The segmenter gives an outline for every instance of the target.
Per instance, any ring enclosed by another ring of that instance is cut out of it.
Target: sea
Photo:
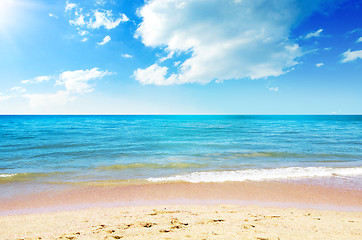
[[[328,184],[332,186],[362,190],[362,115],[200,115],[122,115],[40,116],[36,115],[26,116],[9,116],[1,115],[0,120],[0,199],[20,194],[78,185],[144,183],[151,183],[180,181],[196,183],[203,182],[248,181],[303,181],[318,184]]]

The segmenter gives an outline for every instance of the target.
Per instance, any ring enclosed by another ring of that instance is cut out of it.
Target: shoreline
[[[17,195],[7,199],[0,200],[0,216],[9,215],[29,214],[43,212],[75,210],[97,207],[111,208],[116,207],[148,206],[161,205],[206,205],[229,204],[242,206],[253,205],[268,207],[293,207],[303,209],[311,209],[362,212],[362,191],[360,190],[313,184],[304,182],[292,181],[285,182],[277,181],[245,181],[243,182],[203,183],[171,182],[155,183],[112,184],[101,186],[97,185],[91,186],[73,186],[67,190],[61,189],[50,191],[45,191],[32,194]]]
[[[138,239],[142,240],[157,239],[303,239],[362,239],[362,191],[310,184],[301,182],[278,182],[274,181],[260,182],[242,182],[208,183],[188,183],[182,182],[100,186],[89,186],[75,187],[71,189],[16,196],[9,199],[0,201],[0,224],[2,228],[0,239]]]

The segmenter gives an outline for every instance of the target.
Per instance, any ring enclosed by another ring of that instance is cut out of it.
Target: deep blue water
[[[231,181],[293,178],[306,178],[339,176],[345,178],[360,178],[362,174],[362,116],[0,116],[0,185],[18,182],[43,182],[56,183],[113,180],[146,179],[150,181],[169,180],[181,180],[194,182],[203,181]]]

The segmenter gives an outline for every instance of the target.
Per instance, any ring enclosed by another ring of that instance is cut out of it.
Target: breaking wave
[[[219,171],[197,172],[186,174],[155,178],[148,178],[147,180],[151,182],[180,181],[196,183],[201,182],[225,182],[232,181],[237,182],[250,180],[251,181],[276,180],[295,179],[326,177],[338,176],[345,177],[351,177],[362,176],[362,167],[346,168],[337,168],[315,167],[290,167],[286,168],[258,169],[250,169],[230,171]]]

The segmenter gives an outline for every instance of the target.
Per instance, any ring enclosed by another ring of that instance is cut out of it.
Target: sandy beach
[[[0,240],[72,240],[85,239],[176,240],[299,240],[362,240],[362,0],[79,0],[0,0]]]
[[[286,182],[272,181],[250,181],[240,182],[206,183],[169,182],[161,183],[137,183],[129,184],[122,183],[105,181],[107,182],[88,183],[81,186],[72,186],[67,190],[62,190],[55,188],[55,191],[48,191],[31,194],[19,194],[7,199],[0,200],[0,215],[32,213],[42,211],[67,210],[71,210],[88,207],[109,207],[153,205],[165,205],[184,204],[193,205],[218,204],[257,205],[273,207],[287,207],[310,208],[325,210],[352,211],[362,211],[362,191],[357,189],[352,189],[322,185],[293,181]]]
[[[305,210],[290,208],[272,208],[253,206],[244,207],[233,205],[213,205],[207,206],[174,205],[170,206],[136,207],[108,208],[99,208],[84,210],[25,215],[7,216],[0,218],[1,232],[0,239],[257,239],[261,240],[266,239],[362,239],[362,214],[358,212],[341,212],[314,210]]]
[[[174,183],[119,185],[108,184],[74,188],[66,191],[48,192],[19,196],[0,202],[0,227],[0,239],[362,239],[362,191],[291,182],[231,182],[229,183]]]

